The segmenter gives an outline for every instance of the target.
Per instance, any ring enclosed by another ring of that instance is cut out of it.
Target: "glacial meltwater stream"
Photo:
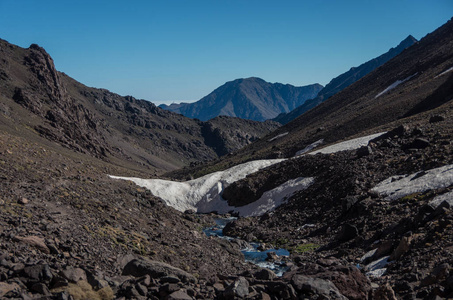
[[[245,261],[253,263],[263,268],[266,268],[271,270],[279,276],[281,276],[288,268],[284,262],[277,262],[267,261],[268,253],[273,252],[280,257],[284,256],[288,256],[291,254],[285,249],[268,249],[264,251],[259,251],[260,243],[249,243],[250,247],[245,248],[240,250],[245,256]],[[221,238],[232,240],[235,239],[232,237],[224,236],[222,231],[225,226],[230,222],[237,218],[215,218],[216,225],[211,227],[206,228],[202,231],[208,236],[215,236]]]

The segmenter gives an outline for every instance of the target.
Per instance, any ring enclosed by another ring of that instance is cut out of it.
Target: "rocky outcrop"
[[[87,87],[77,82],[65,74],[57,71],[49,54],[40,46],[33,44],[27,50],[0,40],[0,88],[4,97],[0,104],[0,111],[7,117],[8,125],[15,129],[18,125],[27,129],[31,128],[40,135],[65,147],[107,160],[115,160],[125,165],[133,164],[135,169],[141,169],[151,173],[168,171],[188,165],[215,159],[247,145],[278,127],[276,122],[260,122],[223,117],[205,123],[198,120],[193,120],[159,108],[149,101],[136,99],[131,96],[121,96],[105,90]]]

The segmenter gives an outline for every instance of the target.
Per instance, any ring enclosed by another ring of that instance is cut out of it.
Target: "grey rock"
[[[183,283],[192,282],[196,283],[197,279],[192,275],[178,268],[172,266],[168,264],[162,262],[143,259],[134,259],[125,265],[122,274],[125,275],[131,275],[135,277],[140,277],[148,274],[152,278],[160,278],[166,276],[175,276],[179,278]]]
[[[71,282],[73,282],[75,283],[82,280],[87,281],[87,277],[85,271],[79,268],[75,268],[69,267],[68,268],[64,270],[61,272],[60,273],[61,276]]]
[[[256,279],[263,280],[272,280],[276,278],[277,276],[274,272],[268,269],[262,269],[253,274]]]
[[[439,115],[434,115],[436,116],[432,116],[429,120],[430,123],[434,123],[443,121],[446,119],[443,116]]]
[[[358,236],[358,230],[356,226],[349,224],[345,224],[339,234],[337,238],[340,242],[343,242],[348,241]]]
[[[30,290],[35,293],[37,293],[41,294],[45,296],[50,296],[51,294],[48,288],[45,284],[41,283],[37,283],[33,285]]]
[[[226,299],[231,299],[235,297],[243,298],[247,296],[249,293],[249,283],[244,277],[240,277],[237,279],[231,284],[226,288],[223,294]]]
[[[334,285],[331,281],[318,278],[313,278],[308,276],[302,275],[294,275],[291,280],[291,283],[296,290],[303,293],[322,295],[328,299],[342,299],[346,300],[347,298],[339,292],[338,288]]]
[[[193,298],[186,293],[186,292],[182,290],[178,290],[170,294],[167,298],[169,300],[192,300]]]
[[[49,265],[45,264],[40,264],[38,265],[28,266],[23,269],[21,273],[21,275],[28,279],[29,281],[34,282],[49,282],[52,280],[53,276],[50,269]]]
[[[359,158],[370,155],[372,152],[372,151],[371,147],[367,146],[364,146],[360,147],[360,148],[356,150],[356,154]]]

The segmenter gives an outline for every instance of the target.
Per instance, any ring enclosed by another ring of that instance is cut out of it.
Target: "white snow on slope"
[[[349,140],[332,145],[309,153],[311,155],[317,154],[318,153],[329,154],[341,151],[348,150],[352,150],[360,148],[360,147],[368,145],[369,141],[386,133],[387,132],[382,132],[380,133]]]
[[[381,258],[368,264],[367,267],[368,272],[365,274],[369,277],[373,277],[377,278],[383,276],[387,269],[386,266],[388,265],[390,256],[385,256]]]
[[[426,191],[430,189],[436,189],[448,187],[453,184],[453,165],[447,165],[442,167],[416,173],[409,175],[393,176],[383,181],[370,190],[376,192],[382,195],[385,195],[387,200],[395,200],[414,193]]]
[[[295,155],[293,156],[297,156],[302,155],[312,150],[320,145],[324,142],[324,139],[321,139],[305,147],[304,149],[297,151]]]
[[[450,68],[443,72],[437,75],[435,78],[437,78],[446,74],[452,71],[453,71],[453,67]]]
[[[278,163],[285,159],[274,159],[272,160],[263,160],[253,161],[238,165],[226,170],[212,173],[196,179],[184,182],[180,182],[158,179],[144,179],[131,177],[109,176],[115,179],[129,180],[140,186],[148,189],[156,196],[164,200],[167,205],[171,206],[180,211],[191,209],[201,213],[215,211],[221,213],[225,213],[231,211],[237,211],[241,216],[260,215],[281,205],[290,196],[296,191],[305,189],[313,183],[314,179],[310,177],[306,178],[298,178],[290,180],[272,190],[265,192],[260,199],[252,203],[242,207],[231,207],[220,195],[225,187],[234,182],[244,178],[248,175],[268,166]],[[339,143],[322,149],[309,154],[315,154],[319,152],[328,154],[345,150],[352,150],[368,144],[368,142],[384,133],[379,133]],[[312,149],[323,142],[318,141],[310,145]]]
[[[440,205],[442,202],[446,201],[451,205],[449,206],[453,206],[453,191],[451,191],[444,194],[436,196],[436,197],[429,202],[429,203],[432,207],[436,207]]]
[[[261,160],[253,161],[238,165],[223,171],[215,172],[196,179],[184,182],[180,182],[158,179],[145,179],[129,177],[110,176],[111,178],[129,180],[142,187],[149,189],[154,195],[163,199],[167,205],[171,206],[180,211],[191,209],[201,212],[205,212],[202,207],[208,207],[209,202],[216,200],[226,186],[236,181],[244,178],[248,175],[268,166],[281,162],[284,159],[274,159],[270,160]],[[200,204],[200,210],[197,209]],[[222,200],[225,204],[227,202]]]
[[[284,136],[288,135],[289,132],[285,132],[283,133],[278,135],[268,140],[268,142],[271,142],[275,140]]]
[[[227,202],[219,195],[214,200],[207,203],[198,203],[199,212],[207,212],[216,211],[221,214],[233,211],[238,213],[242,216],[259,216],[269,211],[273,210],[285,202],[294,192],[306,189],[315,181],[313,177],[306,178],[300,177],[288,181],[281,185],[273,189],[266,192],[256,201],[247,205],[239,207],[228,206]]]
[[[409,80],[418,74],[419,73],[416,73],[402,80],[398,80],[379,93],[375,96],[375,99],[391,90],[395,88],[399,85]]]

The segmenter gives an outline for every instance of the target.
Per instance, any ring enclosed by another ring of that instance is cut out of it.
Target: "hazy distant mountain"
[[[164,104],[159,107],[182,114],[187,117],[199,119],[205,121],[221,115],[226,116],[230,116],[253,120],[262,121],[274,118],[281,113],[289,112],[302,104],[307,100],[316,97],[318,93],[324,86],[316,84],[300,87],[296,87],[288,84],[274,83],[270,83],[255,77],[233,80],[226,83],[195,103],[187,103],[173,104],[169,106]]]
[[[294,110],[288,113],[284,113],[276,117],[274,120],[283,124],[286,124],[329,98],[358,80],[399,54],[404,50],[418,41],[412,36],[410,35],[400,43],[396,48],[392,48],[387,52],[376,58],[370,60],[358,67],[353,67],[348,71],[331,80],[319,93],[316,98],[307,101],[302,105],[298,107]]]

